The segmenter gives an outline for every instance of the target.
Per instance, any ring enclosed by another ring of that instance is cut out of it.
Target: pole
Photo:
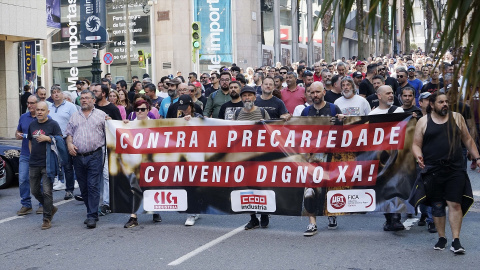
[[[280,13],[279,0],[273,0],[273,8],[274,28],[274,46],[275,58],[274,56],[275,61],[274,66],[277,62],[281,62],[281,52],[280,31]]]
[[[313,33],[313,19],[312,15],[313,11],[312,0],[307,0],[307,29],[308,45],[307,64],[311,67],[314,63],[314,52]]]
[[[125,22],[126,32],[125,36],[126,50],[127,70],[127,82],[130,81],[131,81],[132,75],[132,70],[130,56],[131,58],[130,51],[130,31],[129,20],[128,3],[125,3],[124,8],[125,6]]]
[[[99,44],[96,43],[92,46],[94,46],[93,52],[92,67],[91,74],[92,72],[92,84],[93,82],[97,83],[100,83],[101,75],[102,71],[101,69],[101,65],[99,57]]]
[[[297,0],[291,0],[291,13],[292,23],[291,30],[292,58],[292,64],[293,62],[297,62],[300,60],[306,60],[304,59],[299,59],[298,36],[299,38],[298,31],[298,8]]]

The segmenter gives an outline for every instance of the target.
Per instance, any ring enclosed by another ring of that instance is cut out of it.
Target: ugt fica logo
[[[338,194],[334,194],[331,198],[330,203],[334,209],[340,209],[344,207],[346,203],[345,195],[344,197],[341,193],[336,193]]]

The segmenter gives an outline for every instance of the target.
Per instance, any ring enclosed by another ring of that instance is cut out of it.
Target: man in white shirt
[[[338,98],[334,103],[336,105],[341,109],[343,114],[347,116],[364,116],[369,114],[371,110],[370,106],[366,99],[358,95],[355,95],[355,88],[353,79],[349,76],[345,76],[341,81],[342,97]]]
[[[379,106],[370,112],[369,115],[383,114],[392,113],[400,113],[405,111],[400,107],[395,106],[393,105],[394,101],[394,97],[393,90],[390,85],[382,85],[384,86],[380,86],[377,90],[377,94],[379,103]]]

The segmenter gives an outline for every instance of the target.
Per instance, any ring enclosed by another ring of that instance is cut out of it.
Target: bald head
[[[310,85],[310,89],[319,90],[323,91],[324,90],[324,86],[323,83],[320,82],[320,81],[316,81],[314,82]]]
[[[393,105],[394,100],[394,96],[392,88],[388,85],[381,85],[377,90],[377,95],[379,102],[379,108],[382,109],[386,109]]]
[[[390,87],[392,86],[387,85],[384,85],[380,86],[377,90],[377,94],[382,94],[388,91],[392,91],[393,92],[392,88]]]
[[[36,110],[36,117],[39,123],[42,123],[47,121],[49,119],[47,118],[49,113],[48,104],[44,101],[40,101],[37,103]]]

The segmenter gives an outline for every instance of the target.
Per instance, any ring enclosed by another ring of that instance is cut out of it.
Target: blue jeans
[[[29,167],[29,175],[31,186],[31,191],[34,196],[43,206],[43,218],[50,220],[52,219],[53,203],[53,179],[49,179],[47,176],[46,167]]]
[[[21,205],[25,207],[30,208],[32,207],[30,192],[29,168],[29,156],[23,156],[21,155],[19,159],[19,177],[18,175],[19,183],[19,189],[21,200]],[[39,204],[40,207],[43,204]]]
[[[432,211],[432,207],[424,204],[420,204],[420,210],[421,214],[426,215],[426,220],[427,224],[433,223]]]
[[[81,193],[81,195],[87,208],[87,218],[92,219],[98,218],[98,210],[100,198],[100,191],[101,177],[103,169],[102,151],[97,151],[92,154],[88,156],[82,156],[78,155],[73,158],[73,165],[76,173],[77,179]]]

